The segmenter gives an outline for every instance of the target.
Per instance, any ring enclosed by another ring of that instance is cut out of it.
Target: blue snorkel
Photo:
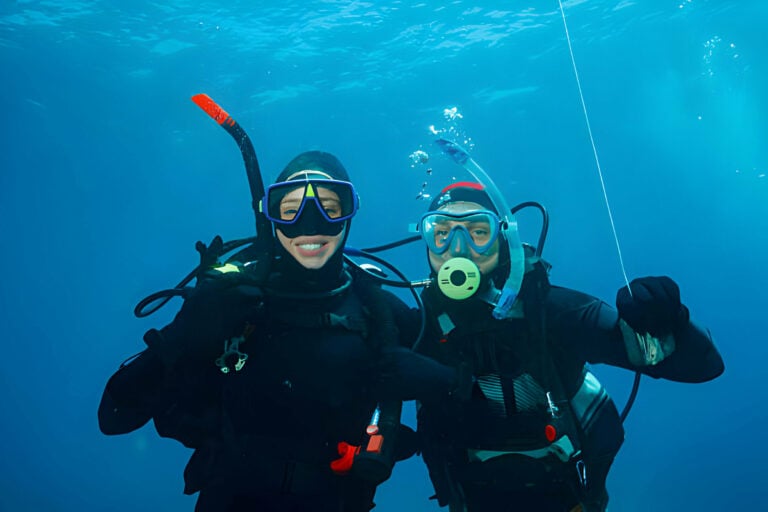
[[[500,192],[486,172],[476,163],[462,146],[455,142],[440,137],[435,142],[445,154],[471,174],[475,180],[484,185],[487,192],[496,209],[502,224],[500,234],[502,234],[508,245],[510,262],[509,274],[502,288],[490,301],[494,306],[492,314],[495,319],[504,319],[510,317],[512,309],[519,294],[525,273],[525,257],[524,250],[517,228],[517,221]]]

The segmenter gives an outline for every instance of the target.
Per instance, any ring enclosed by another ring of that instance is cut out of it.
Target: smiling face
[[[476,264],[482,274],[488,276],[499,264],[499,243],[497,239],[491,247],[482,254],[478,253],[468,243],[463,243],[461,237],[455,237],[448,249],[441,254],[437,254],[431,250],[428,251],[430,265],[436,273],[445,262],[453,258],[460,257],[468,258]],[[458,201],[447,204],[437,211],[457,214],[475,210],[483,210],[482,206],[473,202]],[[462,225],[470,234],[474,234],[478,229],[471,220],[457,220],[446,221],[446,225],[435,231],[436,236],[446,236],[455,225]]]
[[[286,251],[300,264],[307,269],[314,270],[322,268],[341,246],[346,230],[346,226],[336,235],[309,234],[288,238],[277,225],[276,230],[277,239]],[[285,220],[293,220],[304,198],[305,186],[301,185],[284,196],[280,203],[280,217]],[[319,203],[329,218],[336,218],[340,216],[340,200],[338,195],[331,190],[323,187],[317,187],[317,192]],[[308,204],[304,207],[316,208],[314,204]]]

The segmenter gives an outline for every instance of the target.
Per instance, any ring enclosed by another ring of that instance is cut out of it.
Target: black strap
[[[366,319],[361,316],[341,315],[331,312],[324,312],[312,313],[293,311],[270,311],[270,319],[278,321],[285,324],[313,329],[335,327],[343,328],[351,332],[358,332],[365,338],[368,333],[368,325]]]

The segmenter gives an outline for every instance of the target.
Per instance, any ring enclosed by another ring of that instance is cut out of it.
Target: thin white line
[[[603,194],[611,226],[618,254],[621,270],[631,296],[631,290],[625,268],[621,249],[608,197],[596,146],[592,131],[587,108],[584,97],[570,37],[562,2],[558,0],[570,56],[586,124],[599,176]]]

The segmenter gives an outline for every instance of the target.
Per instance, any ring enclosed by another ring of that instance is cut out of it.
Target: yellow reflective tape
[[[307,184],[307,187],[305,191],[305,198],[315,198],[315,194],[314,185],[310,184]]]
[[[233,272],[240,272],[240,268],[237,266],[233,264],[228,263],[226,264],[212,269],[210,270],[216,271],[223,274]]]

